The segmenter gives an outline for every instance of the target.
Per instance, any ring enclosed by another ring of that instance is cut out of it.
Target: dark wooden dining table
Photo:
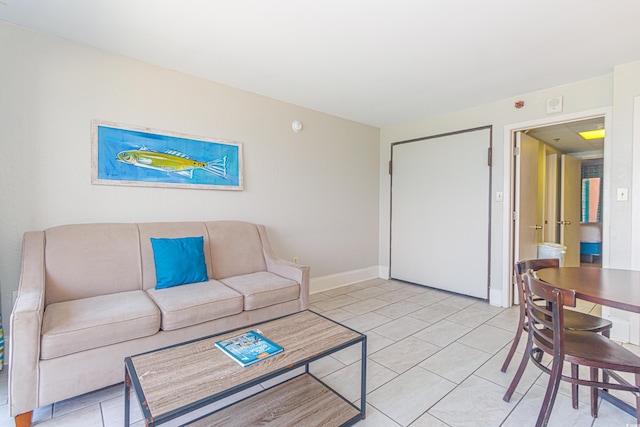
[[[631,312],[640,313],[640,271],[590,267],[561,267],[541,269],[534,273],[541,280],[559,288],[574,289],[577,298],[594,303]],[[603,390],[599,390],[599,395],[606,400],[633,416],[636,414],[634,407]],[[620,382],[624,380],[614,375]]]
[[[561,267],[559,268],[549,268],[538,270],[535,275],[541,280],[560,288],[572,289],[576,291],[576,297],[583,300],[598,304],[631,312],[640,313],[640,271],[591,267]]]

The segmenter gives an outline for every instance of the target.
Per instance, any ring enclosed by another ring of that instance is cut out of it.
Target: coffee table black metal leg
[[[361,415],[362,419],[366,419],[366,372],[367,350],[367,338],[365,334],[362,341],[361,372]]]
[[[124,405],[124,427],[130,427],[130,401],[131,379],[128,371],[125,367],[125,381],[124,400],[125,398]]]

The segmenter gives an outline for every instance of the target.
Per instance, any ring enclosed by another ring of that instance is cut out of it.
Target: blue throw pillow
[[[204,243],[203,236],[198,237],[172,238],[150,238],[153,250],[157,283],[155,289],[162,289],[185,284],[208,281],[206,266],[203,247]]]

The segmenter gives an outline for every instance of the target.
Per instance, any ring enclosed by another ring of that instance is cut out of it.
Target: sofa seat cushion
[[[160,323],[160,312],[157,307],[144,291],[136,290],[49,304],[44,311],[41,342],[41,359],[50,359],[78,352],[152,335],[159,331]]]
[[[224,284],[234,289],[244,295],[244,310],[252,310],[298,299],[300,292],[300,287],[297,282],[266,271],[263,271],[244,275],[235,276],[227,278],[221,280]]]
[[[243,295],[217,281],[212,280],[208,281],[163,289],[148,289],[147,292],[160,309],[162,316],[161,329],[167,331],[202,323],[242,312],[243,308]]]

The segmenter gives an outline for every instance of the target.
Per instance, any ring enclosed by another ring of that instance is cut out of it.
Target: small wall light
[[[293,131],[296,132],[300,132],[302,129],[303,128],[303,124],[299,121],[295,120],[297,121],[293,121],[291,126]]]

